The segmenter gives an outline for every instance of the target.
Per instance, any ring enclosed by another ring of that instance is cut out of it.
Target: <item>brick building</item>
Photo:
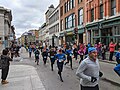
[[[120,44],[120,1],[118,0],[85,0],[85,13],[86,19],[85,17],[86,27],[88,39],[87,42],[95,43],[96,41],[100,41],[105,44],[106,44],[107,46],[112,38],[114,42],[119,42]]]
[[[61,43],[66,43],[70,45],[71,45],[75,42],[85,42],[86,40],[85,36],[84,38],[85,34],[84,36],[85,32],[84,27],[85,27],[84,18],[84,0],[60,0],[60,31],[61,31],[60,35]],[[77,34],[78,33],[76,37],[75,38],[75,34],[74,31],[77,30]]]
[[[60,32],[61,30],[60,36],[61,42],[64,43],[66,42],[70,44],[76,42],[77,39],[77,42],[82,42],[87,44],[89,42],[93,44],[97,42],[95,41],[99,41],[107,45],[108,45],[111,39],[115,42],[119,42],[120,44],[120,9],[119,4],[120,6],[120,1],[118,0],[60,0]],[[74,35],[75,27],[78,31],[77,37],[75,40],[75,33]]]

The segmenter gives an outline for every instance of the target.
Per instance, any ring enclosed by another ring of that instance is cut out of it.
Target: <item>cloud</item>
[[[16,36],[17,35],[22,34],[23,32],[33,29],[33,28],[38,29],[45,21],[45,13],[50,5],[52,4],[56,7],[59,3],[59,0],[1,0],[0,5],[4,6],[4,7],[12,10],[13,19],[12,23],[15,27]]]

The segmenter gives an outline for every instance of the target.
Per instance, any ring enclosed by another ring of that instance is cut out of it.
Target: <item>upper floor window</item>
[[[64,5],[65,9],[64,7],[65,13],[69,11],[71,9],[75,7],[75,5],[74,0],[71,0],[67,1]]]
[[[67,1],[67,11],[71,10],[70,9],[70,3],[71,2]]]
[[[78,0],[78,3],[80,3],[84,0]]]
[[[65,14],[67,11],[67,3],[65,3],[64,6]]]
[[[64,15],[63,14],[63,5],[60,9],[60,16]]]
[[[100,7],[100,19],[103,19],[104,12],[103,9],[103,4],[101,4]]]
[[[83,24],[83,9],[80,9],[78,12],[78,24],[81,25]]]
[[[71,15],[65,18],[65,28],[67,29],[75,26],[75,14],[71,14]]]
[[[63,20],[61,20],[61,25],[60,23],[61,27],[61,31],[63,31]]]
[[[71,9],[75,7],[74,0],[70,0],[70,9]]]
[[[111,0],[111,16],[115,15],[116,13],[116,0]]]
[[[91,9],[91,22],[94,21],[94,9]]]

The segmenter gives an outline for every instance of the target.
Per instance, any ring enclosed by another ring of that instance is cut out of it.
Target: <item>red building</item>
[[[76,42],[83,42],[84,36],[83,38],[84,30],[84,25],[85,27],[84,20],[84,0],[60,0],[60,25],[61,29],[60,27],[61,34],[60,32],[61,41],[62,43],[66,43],[65,42],[70,45],[71,45]],[[77,38],[75,38],[75,35],[74,30],[78,29],[76,30],[78,30]]]
[[[88,38],[88,42],[95,43],[96,41],[100,41],[105,44],[108,45],[111,39],[112,39],[116,42],[120,42],[120,1],[118,0],[85,0],[85,14],[86,18],[85,19],[86,25],[86,29],[88,33],[87,32]]]

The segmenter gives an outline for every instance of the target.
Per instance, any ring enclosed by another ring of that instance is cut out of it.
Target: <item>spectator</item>
[[[8,75],[10,62],[8,62],[13,60],[8,56],[8,50],[6,49],[5,48],[2,52],[1,59],[5,60],[4,61],[4,66],[2,68],[2,74],[1,79],[2,79],[1,83],[3,84],[7,84],[8,82],[6,79]]]
[[[109,61],[113,61],[113,56],[115,48],[115,47],[117,43],[114,44],[112,40],[109,45],[110,56],[109,57]]]

